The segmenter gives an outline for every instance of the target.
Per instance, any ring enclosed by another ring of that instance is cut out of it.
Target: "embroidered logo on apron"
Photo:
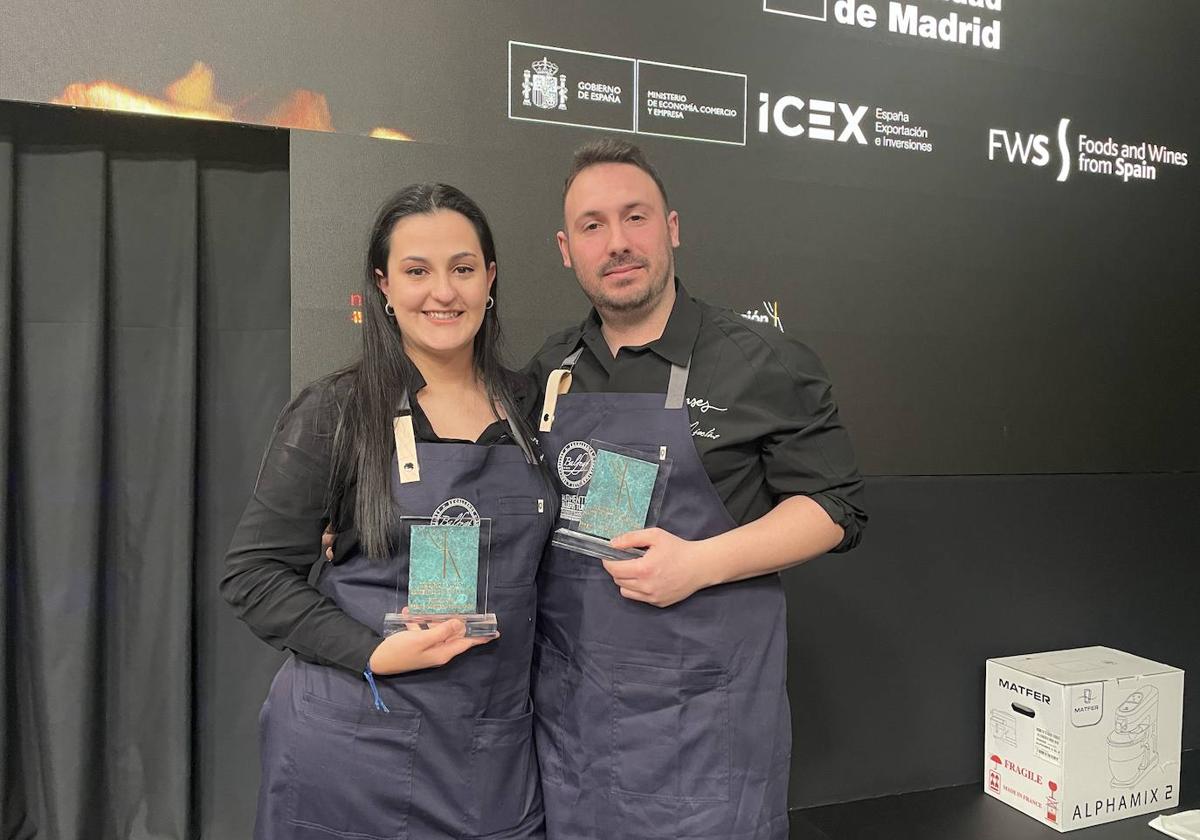
[[[564,487],[574,490],[581,488],[591,480],[594,470],[596,455],[595,450],[587,442],[577,440],[568,443],[561,449],[557,462],[557,470],[559,478]],[[564,493],[561,498],[560,518],[578,522],[582,511],[583,495]]]
[[[563,485],[571,489],[578,489],[588,482],[592,477],[595,461],[595,451],[589,444],[583,441],[572,441],[564,446],[559,455],[557,462],[558,474]]]
[[[430,525],[479,525],[481,520],[478,512],[474,505],[465,499],[457,497],[445,501],[435,509],[430,521]]]

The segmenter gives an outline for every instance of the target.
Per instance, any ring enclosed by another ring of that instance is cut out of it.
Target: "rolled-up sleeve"
[[[844,532],[843,540],[832,551],[846,551],[857,545],[868,518],[863,506],[864,483],[858,471],[849,434],[840,421],[829,378],[820,360],[807,346],[795,341],[774,342],[770,358],[756,369],[756,381],[750,390],[771,431],[763,437],[760,452],[767,486],[776,501],[801,494],[812,498]]]
[[[358,674],[363,670],[381,637],[372,629],[360,623],[307,581],[314,564],[322,562],[320,537],[329,519],[326,502],[337,408],[333,385],[321,384],[306,389],[283,411],[269,442],[252,495],[234,533],[220,586],[221,594],[253,632],[276,648],[290,650],[309,661],[341,667]]]

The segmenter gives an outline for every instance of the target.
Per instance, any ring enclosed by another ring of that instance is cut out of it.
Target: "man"
[[[534,705],[549,838],[782,838],[788,835],[786,800],[790,759],[790,714],[787,701],[785,602],[777,572],[829,551],[847,551],[857,543],[867,518],[861,507],[862,484],[822,366],[810,350],[778,333],[691,298],[674,274],[674,249],[680,244],[680,221],[656,172],[636,145],[606,138],[578,149],[564,191],[564,227],[556,236],[565,267],[571,268],[595,308],[581,324],[549,338],[530,366],[546,390],[540,434],[546,459],[563,495],[560,526],[580,529],[588,485],[602,450],[636,455],[659,466],[656,486],[666,485],[654,525],[614,537],[613,548],[645,550],[639,559],[601,561],[557,546],[549,550],[540,569]]]

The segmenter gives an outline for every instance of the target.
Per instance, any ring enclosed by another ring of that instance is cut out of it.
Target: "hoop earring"
[[[389,302],[385,302],[384,310],[388,316],[394,317],[395,313],[394,307]]]
[[[489,310],[494,307],[495,301],[493,297],[489,295],[486,302],[485,309]]]

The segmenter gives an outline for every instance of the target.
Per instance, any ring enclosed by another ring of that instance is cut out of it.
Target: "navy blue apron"
[[[374,679],[387,713],[377,709],[367,680],[344,670],[288,659],[274,680],[260,717],[262,769],[256,837],[260,840],[448,838],[544,838],[542,803],[532,736],[529,677],[534,628],[536,570],[555,512],[541,471],[531,463],[530,447],[513,429],[521,445],[415,444],[421,480],[402,483],[393,470],[392,493],[404,515],[430,516],[448,501],[453,514],[491,518],[489,607],[498,615],[500,638],[465,652],[442,667]],[[359,554],[337,565],[323,564],[316,586],[355,619],[382,632],[384,616],[399,604],[407,603],[407,556],[382,564]]]
[[[786,803],[791,737],[786,685],[785,597],[777,573],[708,588],[666,609],[624,599],[600,561],[551,545],[538,574],[538,630],[534,655],[534,704],[548,838],[720,838],[724,840],[787,838]],[[569,374],[560,388],[560,373],[551,374],[539,437],[563,497],[559,525],[577,509],[587,471],[585,443],[595,439],[669,457],[672,463],[658,526],[682,538],[697,541],[736,527],[708,478],[692,440],[689,416],[683,404],[688,368],[673,366],[665,405],[663,394],[569,393]],[[568,373],[580,350],[562,362]]]

